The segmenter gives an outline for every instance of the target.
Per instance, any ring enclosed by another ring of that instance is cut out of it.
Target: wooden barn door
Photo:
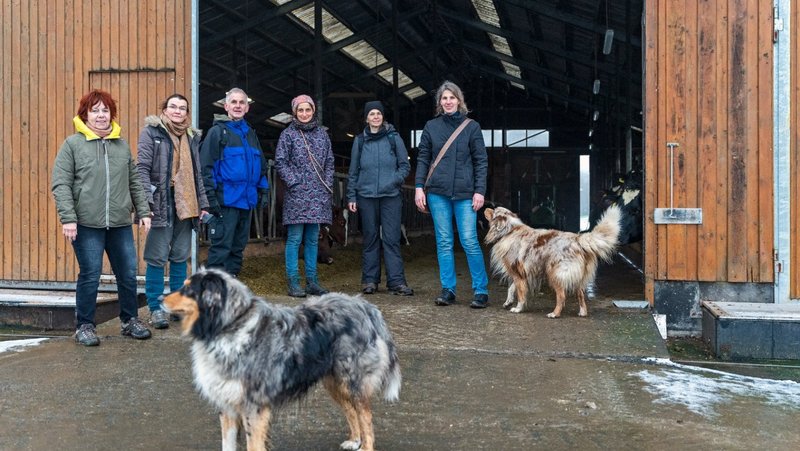
[[[645,269],[646,297],[653,302],[655,281],[773,283],[773,154],[772,149],[773,85],[772,0],[658,0],[645,3],[646,66],[645,109],[645,244]],[[655,224],[654,208],[702,208],[702,224]],[[668,143],[678,144],[671,159]]]
[[[137,151],[138,136],[144,125],[144,118],[148,115],[158,114],[161,102],[169,95],[178,91],[175,81],[175,71],[171,69],[161,70],[101,71],[90,71],[89,76],[90,87],[108,91],[117,102],[118,111],[116,120],[122,128],[122,137],[128,142],[135,158]],[[134,237],[137,244],[139,260],[139,274],[144,274],[145,265],[142,258],[146,235],[140,231],[138,225],[133,225]],[[108,258],[104,255],[103,274],[112,275],[111,267]]]

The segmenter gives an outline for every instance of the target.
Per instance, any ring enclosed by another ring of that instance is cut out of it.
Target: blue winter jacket
[[[257,204],[259,194],[265,194],[269,187],[267,180],[267,163],[255,132],[245,120],[232,121],[227,116],[215,115],[215,121],[203,141],[200,152],[204,185],[211,211],[217,210],[221,207],[233,207],[241,209],[253,209]]]

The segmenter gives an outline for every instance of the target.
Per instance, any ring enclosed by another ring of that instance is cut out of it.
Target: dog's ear
[[[198,305],[198,317],[192,326],[192,332],[196,337],[203,338],[216,336],[219,330],[221,322],[220,316],[225,309],[227,292],[227,285],[224,276],[214,271],[207,271],[205,272],[196,274],[201,280],[197,280],[193,277],[190,286],[195,289],[197,305]]]
[[[492,208],[488,208],[484,210],[484,215],[487,220],[491,221],[494,215],[494,211]]]
[[[221,304],[219,303],[224,300],[227,295],[227,287],[224,279],[219,274],[212,272],[205,272],[201,280],[199,297],[201,301],[201,306],[208,307]]]

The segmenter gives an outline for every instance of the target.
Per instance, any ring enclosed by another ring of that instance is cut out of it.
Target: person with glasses
[[[138,317],[137,286],[137,254],[132,231],[132,211],[137,213],[140,230],[147,234],[151,224],[150,212],[145,191],[142,185],[130,147],[121,136],[121,128],[115,120],[118,106],[109,93],[101,90],[92,90],[80,99],[77,114],[72,120],[76,133],[66,138],[58,152],[53,166],[51,186],[64,237],[72,244],[79,269],[76,285],[76,331],[75,340],[83,346],[96,346],[100,344],[95,327],[96,304],[104,253],[106,254],[116,279],[122,335],[140,339],[150,338],[151,332]]]
[[[192,230],[198,227],[198,218],[203,216],[209,206],[203,183],[199,160],[200,132],[192,127],[187,98],[177,93],[168,97],[161,105],[161,114],[147,116],[138,140],[138,168],[152,213],[152,228],[147,237],[144,250],[144,260],[146,264],[145,291],[150,314],[150,324],[157,329],[169,328],[168,316],[162,307],[164,288],[165,267],[169,262],[169,291],[176,291],[182,286],[187,276],[187,262],[190,256],[192,235]]]

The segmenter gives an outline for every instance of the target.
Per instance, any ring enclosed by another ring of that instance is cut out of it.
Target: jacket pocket
[[[224,154],[224,158],[220,162],[220,176],[223,182],[247,182],[248,178],[248,170],[246,160],[245,149],[241,147],[228,147],[223,150]]]
[[[207,225],[207,230],[210,241],[214,244],[221,242],[224,236],[224,224],[220,217],[214,216]]]

